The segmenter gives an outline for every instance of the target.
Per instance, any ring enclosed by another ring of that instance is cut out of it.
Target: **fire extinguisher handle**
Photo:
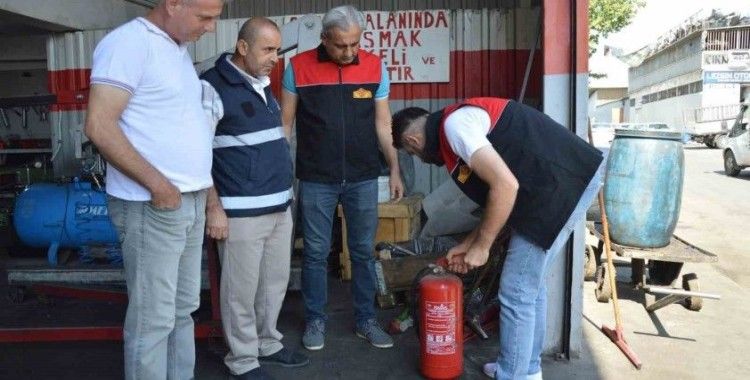
[[[436,265],[445,269],[448,269],[448,262],[446,258],[444,257],[442,257],[436,261]]]

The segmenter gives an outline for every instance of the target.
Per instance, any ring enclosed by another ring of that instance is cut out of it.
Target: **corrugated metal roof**
[[[386,11],[407,10],[438,9],[507,9],[540,7],[540,0],[356,0],[352,1],[338,0],[315,0],[307,1],[285,0],[235,0],[227,3],[222,18],[244,18],[256,16],[272,16],[315,13],[324,13],[332,7],[343,5],[352,5],[363,11],[372,10]]]

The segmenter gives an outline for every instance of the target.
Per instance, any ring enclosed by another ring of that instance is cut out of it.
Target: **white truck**
[[[748,128],[750,120],[750,101],[740,105],[740,109],[732,127],[727,134],[726,145],[723,149],[724,167],[726,175],[734,177],[738,176],[741,170],[750,166],[750,132]]]
[[[737,115],[740,109],[740,104],[733,104],[703,107],[688,109],[683,111],[683,120],[685,128],[684,132],[688,134],[693,141],[704,144],[710,148],[718,148],[723,149],[726,145],[727,134],[732,126],[733,121]]]

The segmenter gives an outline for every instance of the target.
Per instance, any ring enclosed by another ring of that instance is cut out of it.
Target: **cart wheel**
[[[678,278],[683,265],[683,263],[677,262],[672,262],[655,260],[651,260],[649,264],[649,283],[654,285],[669,286],[673,284]]]
[[[595,276],[596,282],[595,295],[598,301],[602,303],[608,303],[612,295],[612,291],[609,279],[607,278],[606,271],[606,262],[597,267]]]
[[[699,282],[696,273],[689,273],[682,276],[682,286],[684,290],[689,291],[699,292],[700,290]],[[700,311],[702,308],[702,297],[689,297],[684,300],[684,306],[688,309],[692,311]]]
[[[8,298],[12,304],[20,304],[24,302],[26,295],[26,291],[24,287],[20,286],[11,286],[8,290]]]
[[[584,281],[594,281],[596,277],[597,265],[595,255],[595,250],[593,246],[587,244],[585,248],[584,269]]]
[[[631,282],[633,286],[637,289],[642,288],[645,284],[645,259],[637,259],[633,258],[631,261]]]

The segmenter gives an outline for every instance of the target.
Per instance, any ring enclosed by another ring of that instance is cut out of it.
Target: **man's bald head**
[[[148,13],[147,19],[164,31],[174,40],[180,44],[196,41],[206,32],[212,32],[215,30],[216,22],[221,14],[224,2],[223,0],[163,0]]]
[[[280,33],[280,31],[276,23],[269,19],[264,17],[254,17],[245,22],[242,26],[238,34],[238,40],[244,40],[251,46],[254,44],[260,31],[264,30],[266,28],[272,28],[276,31]]]
[[[278,26],[272,21],[266,18],[259,17],[250,19],[244,23],[240,29],[237,40],[235,53],[233,55],[232,60],[240,69],[257,78],[269,75],[279,60],[278,52],[281,47],[281,36]]]

